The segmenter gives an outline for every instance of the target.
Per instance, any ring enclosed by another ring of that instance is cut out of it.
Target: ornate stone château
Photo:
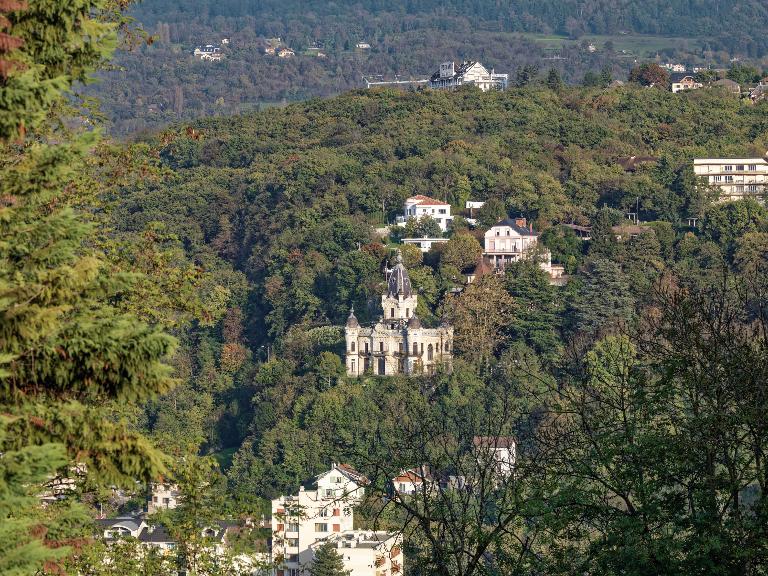
[[[398,250],[397,263],[393,268],[386,270],[387,290],[381,299],[383,315],[373,327],[361,327],[352,310],[345,326],[346,346],[346,366],[348,376],[358,376],[366,372],[381,375],[434,373],[436,365],[444,363],[450,367],[452,356],[453,327],[445,323],[436,329],[424,328],[416,314],[417,294],[413,291],[407,271],[402,261],[402,256]]]

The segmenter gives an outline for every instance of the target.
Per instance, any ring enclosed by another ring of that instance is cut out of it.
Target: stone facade
[[[418,296],[412,289],[407,271],[398,252],[396,265],[387,271],[387,290],[381,299],[383,315],[373,327],[361,327],[352,310],[345,326],[346,347],[346,367],[348,376],[358,376],[368,373],[382,375],[434,373],[437,365],[446,363],[449,367],[452,359],[453,328],[444,322],[439,328],[424,328],[416,314]]]

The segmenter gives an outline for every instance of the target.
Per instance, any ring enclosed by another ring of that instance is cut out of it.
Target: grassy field
[[[576,40],[563,36],[529,33],[520,33],[521,37],[534,41],[549,49],[556,50],[568,45],[579,44],[586,41],[595,45],[599,51],[608,40],[613,42],[615,51],[619,52],[624,51],[631,55],[644,57],[653,55],[666,48],[675,48],[689,51],[701,48],[702,40],[694,38],[667,37],[643,35],[585,35]]]

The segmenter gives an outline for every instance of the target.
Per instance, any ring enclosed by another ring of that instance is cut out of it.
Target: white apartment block
[[[483,255],[496,270],[503,270],[508,264],[528,258],[532,256],[537,245],[538,233],[533,230],[532,226],[527,223],[525,218],[515,218],[502,220],[489,229],[484,236],[484,250]],[[553,266],[551,262],[551,254],[547,249],[538,254],[543,259],[540,263],[541,268],[553,278],[561,277],[565,270],[560,266]]]
[[[354,530],[331,535],[310,545],[313,553],[327,542],[331,542],[336,548],[344,563],[344,569],[348,571],[351,576],[401,576],[404,572],[404,558],[402,550],[402,534],[379,531]]]
[[[738,158],[730,159],[716,158],[694,159],[694,172],[697,177],[704,179],[708,185],[720,188],[720,200],[724,201],[741,199],[751,197],[762,200],[768,185],[768,160],[764,158]]]
[[[442,232],[446,232],[452,219],[451,212],[451,204],[422,195],[418,195],[405,199],[403,215],[397,218],[397,223],[400,224],[407,222],[409,218],[413,218],[417,221],[426,216],[429,216],[435,220],[440,227]]]
[[[353,507],[363,498],[366,478],[347,465],[334,463],[330,470],[316,477],[317,490],[307,490],[301,486],[297,495],[282,496],[272,501],[272,559],[275,564],[275,576],[305,576],[313,558],[312,544],[321,539],[353,530]]]
[[[473,85],[485,92],[493,89],[504,90],[508,87],[508,74],[496,74],[493,70],[489,72],[483,65],[476,61],[465,61],[457,69],[453,61],[440,63],[439,70],[432,75],[429,81],[430,89],[452,90],[464,85]]]

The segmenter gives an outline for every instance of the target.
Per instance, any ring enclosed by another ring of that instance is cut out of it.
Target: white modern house
[[[497,74],[494,70],[489,71],[480,63],[476,61],[465,61],[457,68],[453,61],[449,61],[440,64],[439,69],[430,77],[429,88],[444,90],[452,90],[464,85],[473,85],[483,91],[496,90],[505,90],[508,85],[508,74]]]
[[[484,250],[483,255],[495,270],[503,270],[508,264],[529,258],[535,255],[540,259],[540,267],[553,278],[560,278],[565,270],[560,266],[553,266],[551,262],[551,253],[547,250],[541,250],[537,253],[538,233],[534,231],[532,225],[528,224],[525,218],[508,219],[499,222],[490,228],[484,235]]]
[[[206,60],[217,61],[221,59],[222,55],[220,47],[208,44],[210,45],[200,46],[196,47],[193,53],[193,55],[201,60]]]
[[[148,528],[147,524],[143,519],[129,516],[107,519],[100,519],[96,521],[97,525],[102,531],[101,537],[108,541],[127,537],[138,538],[142,532]]]
[[[435,220],[440,227],[441,231],[446,232],[452,220],[451,211],[451,204],[428,197],[424,195],[416,195],[406,199],[404,203],[403,215],[397,217],[397,224],[404,224],[409,218],[413,218],[417,221],[426,216],[429,216]]]
[[[330,470],[321,474],[316,477],[316,490],[307,490],[301,486],[297,495],[282,496],[272,501],[272,559],[275,566],[275,576],[299,576],[305,574],[305,570],[311,563],[313,556],[312,544],[331,535],[353,531],[353,508],[363,496],[367,480],[364,476],[347,465],[334,463]]]
[[[345,570],[349,572],[351,576],[401,576],[404,572],[404,558],[402,550],[402,535],[398,533],[379,531],[352,530],[331,535],[310,545],[312,553],[316,553],[317,549],[328,542],[332,543],[336,548],[343,561]]]
[[[750,197],[762,199],[768,186],[768,161],[765,156],[761,158],[704,158],[694,159],[694,172],[696,176],[703,180],[709,185],[720,189],[720,201],[737,200]]]

